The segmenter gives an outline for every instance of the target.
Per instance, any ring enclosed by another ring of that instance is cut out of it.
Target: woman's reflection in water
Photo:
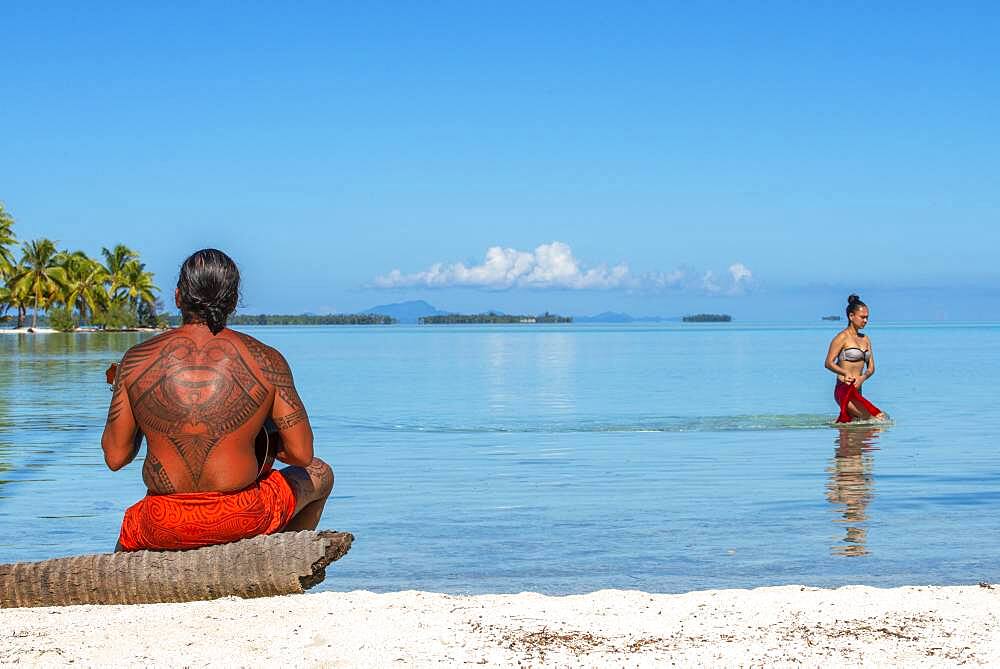
[[[839,427],[835,445],[835,453],[831,465],[827,470],[830,475],[827,485],[827,499],[836,506],[840,516],[835,522],[846,523],[846,535],[843,541],[833,545],[832,552],[836,555],[854,557],[867,555],[866,509],[873,496],[873,451],[878,449],[877,444],[880,428],[875,426],[854,426]]]

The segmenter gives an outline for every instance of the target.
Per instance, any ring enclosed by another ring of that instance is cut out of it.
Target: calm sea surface
[[[794,583],[822,586],[974,583],[1000,580],[1000,449],[997,445],[1000,324],[873,325],[870,329],[879,368],[864,392],[894,419],[889,427],[834,428],[833,376],[821,364],[836,326],[671,325],[437,326],[240,328],[285,352],[313,422],[317,454],[332,464],[338,481],[320,527],[354,532],[357,542],[319,589],[391,591],[410,588],[457,593],[536,591],[567,594],[614,587],[663,592]],[[102,372],[144,334],[0,336],[0,563],[111,550],[124,508],[142,496],[141,457],[117,474],[105,469],[99,443],[110,394]]]

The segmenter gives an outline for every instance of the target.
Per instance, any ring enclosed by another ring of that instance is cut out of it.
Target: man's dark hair
[[[227,319],[235,310],[239,299],[240,278],[239,271],[234,261],[224,253],[216,249],[203,249],[194,253],[185,260],[181,267],[177,284],[180,296],[180,306],[183,323],[205,323],[214,335],[225,328]]]

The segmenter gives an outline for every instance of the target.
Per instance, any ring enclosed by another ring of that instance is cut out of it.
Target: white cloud
[[[704,273],[701,279],[701,287],[704,292],[712,294],[718,294],[723,290],[717,281],[714,271],[709,270]]]
[[[557,241],[539,246],[531,253],[497,246],[488,249],[482,264],[467,266],[463,263],[436,263],[423,272],[404,274],[397,269],[375,278],[374,285],[381,288],[406,287],[448,287],[453,286],[501,289],[518,287],[529,288],[604,289],[627,287],[630,275],[628,267],[622,263],[609,269],[605,264],[587,269],[582,267],[567,244]]]
[[[732,294],[739,294],[745,291],[748,286],[752,285],[753,277],[753,273],[747,266],[740,262],[736,262],[728,267],[732,282],[729,292]]]
[[[558,241],[538,246],[531,252],[496,246],[488,248],[482,263],[469,265],[461,262],[434,264],[424,271],[406,274],[397,269],[376,277],[371,284],[377,288],[423,287],[427,288],[468,287],[497,290],[516,288],[541,289],[608,290],[614,289],[645,292],[692,291],[710,294],[741,294],[752,282],[752,271],[740,261],[728,267],[729,281],[723,281],[711,270],[703,272],[680,269],[664,272],[652,272],[639,275],[633,274],[625,262],[610,267],[605,263],[588,268],[575,257],[569,245]]]
[[[702,292],[712,295],[741,295],[752,285],[753,273],[744,263],[737,262],[730,265],[728,269],[729,281],[725,282],[712,270],[705,271],[700,276],[694,287]]]
[[[647,289],[654,291],[661,291],[671,289],[678,289],[684,287],[689,278],[686,271],[679,269],[668,272],[654,272],[643,274],[639,283]]]
[[[742,263],[736,262],[729,267],[729,271],[733,279],[734,283],[739,284],[751,280],[753,275],[750,269]]]

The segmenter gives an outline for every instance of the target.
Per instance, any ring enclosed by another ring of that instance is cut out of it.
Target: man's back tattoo
[[[148,364],[127,386],[135,418],[142,428],[165,434],[186,465],[193,484],[198,484],[208,457],[223,437],[235,431],[249,420],[267,400],[268,389],[247,364],[236,347],[227,339],[215,338],[199,346],[194,340],[182,335],[157,341],[162,347],[141,345],[130,351],[122,365],[123,376]],[[157,460],[149,473],[166,488],[173,488]]]

